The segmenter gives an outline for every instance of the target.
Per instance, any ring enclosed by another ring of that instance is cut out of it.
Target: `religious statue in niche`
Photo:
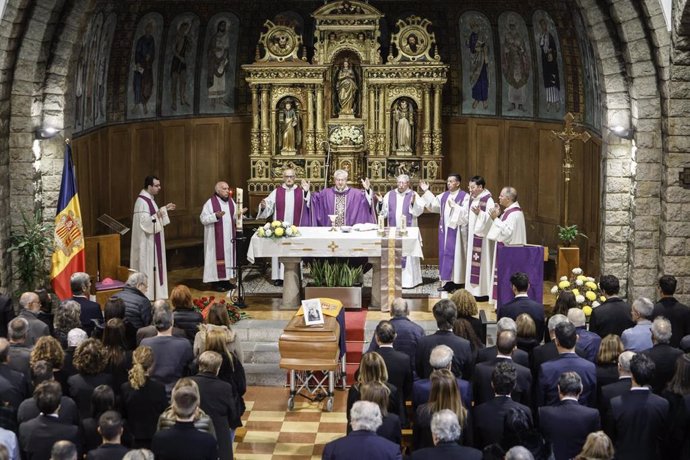
[[[334,105],[337,117],[353,118],[358,110],[358,97],[359,93],[358,76],[357,70],[353,64],[351,64],[349,58],[345,58],[339,68],[335,73],[334,84],[334,94],[335,96]]]
[[[258,160],[255,165],[256,169],[256,177],[261,179],[265,178],[266,168],[265,164],[262,160]]]
[[[279,113],[279,124],[280,133],[279,140],[280,154],[285,155],[293,155],[297,153],[297,149],[301,144],[301,128],[298,109],[296,101],[291,98],[287,98],[282,103]]]
[[[322,167],[320,161],[316,160],[315,160],[311,162],[311,178],[316,179],[321,179],[321,173]]]
[[[147,22],[143,35],[136,40],[135,56],[133,74],[134,111],[143,110],[143,114],[148,114],[148,103],[153,93],[154,85],[154,63],[156,56],[156,41],[153,34],[155,29],[155,24],[152,20]]]
[[[382,179],[382,171],[383,167],[380,161],[375,161],[371,163],[372,178],[375,179]]]
[[[433,180],[437,179],[438,170],[438,166],[436,162],[434,161],[428,161],[426,165],[426,179],[429,180]]]
[[[394,129],[392,134],[393,138],[393,152],[397,154],[408,155],[412,154],[415,144],[414,117],[415,113],[412,101],[406,98],[400,98],[394,105],[392,116]]]
[[[226,92],[226,72],[229,61],[229,38],[227,32],[227,22],[224,20],[220,20],[217,25],[215,33],[211,36],[208,49],[208,61],[207,78],[208,98],[213,108],[217,102],[227,105],[225,100]]]

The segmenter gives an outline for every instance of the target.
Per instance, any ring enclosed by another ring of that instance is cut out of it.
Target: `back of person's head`
[[[517,332],[518,337],[525,338],[536,338],[536,334],[537,330],[535,321],[528,313],[522,313],[516,318]]]
[[[196,390],[192,387],[188,386],[183,386],[173,390],[172,395],[172,405],[173,411],[177,418],[182,419],[190,419],[196,412],[200,402],[200,398],[198,388]]]
[[[386,416],[390,395],[390,390],[387,385],[381,382],[371,381],[360,385],[360,400],[369,401],[377,404],[381,412],[382,416]]]
[[[534,428],[529,414],[525,410],[520,407],[512,407],[507,412],[503,420],[504,424],[503,435],[503,444],[507,446],[513,446],[522,444],[523,435]]]
[[[640,386],[648,385],[651,384],[655,374],[655,363],[646,354],[638,353],[630,360],[630,371],[635,382]]]
[[[570,308],[574,308],[578,306],[577,305],[576,297],[573,292],[569,291],[561,291],[558,295],[553,309],[551,314],[559,314],[566,315]]]
[[[559,393],[565,396],[578,397],[583,390],[583,386],[581,378],[576,372],[565,372],[560,375],[559,379],[558,384]]]
[[[620,290],[620,285],[619,280],[616,276],[612,275],[602,275],[600,278],[599,284],[602,290],[606,295],[611,296],[618,294]]]
[[[88,273],[80,272],[74,272],[70,277],[70,285],[73,295],[78,296],[88,294],[88,287],[90,283],[90,276]]]
[[[435,370],[430,374],[431,387],[429,399],[429,403],[433,412],[443,409],[449,409],[455,413],[461,424],[464,424],[466,417],[466,410],[463,406],[455,377],[450,370],[444,369],[439,370]]]
[[[567,318],[569,322],[573,324],[576,328],[578,327],[582,327],[586,325],[586,317],[582,309],[575,307],[577,308],[570,308],[567,313]]]
[[[75,352],[73,362],[74,366],[79,373],[83,375],[95,375],[103,372],[106,365],[106,353],[100,341],[90,338],[81,343],[77,348]]]
[[[674,295],[677,287],[677,281],[675,277],[671,275],[663,275],[659,280],[658,284],[661,291],[663,295],[670,296]]]
[[[375,334],[378,342],[381,344],[393,344],[396,334],[395,328],[391,322],[386,320],[384,320],[379,322],[375,330]]]
[[[549,331],[550,332],[555,331],[557,325],[561,323],[568,322],[568,320],[566,316],[562,314],[557,314],[550,317],[547,323],[547,327]]]
[[[124,349],[126,346],[126,333],[124,321],[119,318],[112,318],[106,322],[105,328],[103,334],[103,345],[106,347],[116,347]]]
[[[39,312],[41,307],[39,298],[37,294],[29,291],[22,294],[19,299],[19,303],[21,308],[34,312]]]
[[[170,297],[170,301],[172,305],[173,309],[193,309],[192,299],[192,295],[190,289],[185,285],[180,284],[174,287],[171,293]]]
[[[72,347],[76,348],[88,338],[87,333],[83,329],[79,328],[72,328],[67,334],[67,341],[68,347]]]
[[[654,319],[651,329],[652,335],[654,339],[657,343],[664,344],[669,343],[672,336],[672,326],[670,321],[662,316],[660,316]]]
[[[473,326],[466,318],[457,317],[453,324],[453,333],[457,336],[465,339],[469,341],[472,351],[483,347],[484,345],[479,337],[476,333]]]
[[[433,369],[450,369],[454,354],[453,350],[446,345],[438,345],[433,348],[430,354],[429,363]]]
[[[669,382],[667,387],[670,392],[684,396],[690,395],[690,354],[682,354],[676,361],[675,371],[673,376]]]
[[[65,440],[61,440],[56,442],[55,442],[51,450],[51,455],[50,460],[78,460],[78,453],[75,444],[69,441]]]
[[[384,382],[388,381],[388,374],[385,362],[381,356],[375,352],[368,352],[363,354],[360,363],[358,381],[360,384],[372,381]]]
[[[73,300],[63,300],[55,312],[54,321],[53,321],[55,330],[66,333],[75,328],[81,328],[82,325],[80,317],[81,313],[81,305],[77,302]]]
[[[157,331],[161,332],[166,331],[172,328],[173,324],[173,316],[172,312],[164,309],[159,309],[154,312],[152,322]]]
[[[577,460],[612,460],[615,454],[613,443],[609,437],[602,431],[597,431],[589,434],[587,437],[581,452],[574,458]]]
[[[38,386],[41,382],[52,380],[53,378],[53,369],[51,365],[48,361],[43,360],[39,360],[31,364],[32,380],[34,387]]]
[[[207,324],[211,324],[213,325],[231,327],[231,323],[225,306],[219,303],[213,303],[209,309],[209,312],[206,319]]]
[[[360,400],[354,403],[350,411],[351,426],[353,431],[364,430],[374,432],[382,425],[382,416],[378,405],[372,402]]]
[[[113,389],[108,385],[99,385],[94,390],[91,397],[91,414],[93,419],[98,419],[100,415],[109,410],[115,409],[115,395]]]
[[[135,272],[130,275],[125,283],[127,286],[141,290],[148,286],[148,278],[146,274],[139,272]]]
[[[494,368],[492,372],[491,381],[494,392],[498,395],[502,395],[503,396],[511,394],[515,387],[517,378],[517,371],[515,365],[509,361],[500,361]]]
[[[529,279],[527,274],[523,272],[515,272],[510,278],[511,285],[515,288],[516,291],[521,293],[527,291],[529,286]]]
[[[9,322],[8,327],[8,337],[10,341],[17,342],[21,342],[25,341],[27,335],[28,329],[28,321],[24,318],[20,317],[16,317]]]
[[[10,457],[10,455],[9,451],[5,445],[4,444],[0,444],[0,460],[14,460],[14,458]]]
[[[150,450],[146,449],[134,449],[127,452],[121,460],[155,460],[154,455]]]
[[[223,328],[207,328],[205,335],[205,349],[208,351],[214,351],[227,358],[230,362],[233,370],[234,368],[234,355],[229,351],[227,330]]]
[[[200,355],[198,361],[199,367],[199,371],[205,373],[209,373],[215,375],[217,375],[220,369],[222,362],[222,356],[218,352],[212,351],[207,350]]]
[[[98,430],[105,441],[112,441],[122,434],[123,426],[123,422],[122,418],[118,412],[113,410],[108,410],[101,414],[98,420]]]
[[[640,297],[634,301],[632,305],[632,309],[643,319],[647,319],[651,318],[653,312],[654,306],[651,300],[645,297]]]
[[[30,362],[33,363],[40,360],[45,360],[49,362],[55,370],[62,368],[64,361],[64,351],[58,340],[51,336],[43,336],[38,339],[31,352],[30,358]]]
[[[574,325],[567,321],[557,325],[555,329],[555,333],[557,344],[566,349],[572,349],[575,347],[577,340],[577,333],[576,329]]]
[[[103,313],[104,315],[104,320],[107,321],[110,319],[115,318],[125,319],[126,306],[123,300],[119,298],[115,297],[110,297],[105,304]]]
[[[133,389],[137,390],[145,385],[150,370],[153,366],[154,362],[154,357],[152,349],[147,346],[139,346],[134,351],[132,357],[132,366],[128,373],[128,380]]]
[[[516,346],[517,340],[517,335],[515,331],[509,330],[500,332],[497,336],[496,346],[499,354],[509,356],[513,351]]]
[[[53,380],[41,383],[34,391],[33,396],[36,402],[36,405],[40,411],[45,414],[52,414],[57,411],[61,401],[62,393],[61,387],[59,383]]]
[[[506,453],[504,460],[534,460],[534,456],[527,448],[523,446],[517,445],[509,449]]]
[[[450,297],[451,301],[456,305],[458,318],[463,317],[475,316],[478,312],[477,303],[475,297],[470,292],[465,289],[458,289]]]
[[[438,328],[442,330],[451,330],[457,315],[456,305],[450,299],[442,299],[433,306],[432,311],[437,324]]]
[[[517,332],[517,326],[515,322],[512,318],[508,317],[501,317],[497,322],[496,326],[497,330],[497,335],[504,331],[510,331]]]
[[[455,442],[460,438],[461,430],[457,415],[452,411],[447,409],[443,409],[433,414],[431,422],[431,431],[433,436],[437,442]]]
[[[624,350],[622,342],[619,336],[615,334],[607,334],[601,341],[597,355],[596,363],[601,365],[606,364],[616,363],[620,355]]]
[[[618,367],[620,371],[627,373],[631,373],[631,366],[630,368],[632,358],[634,357],[636,353],[628,350],[629,351],[624,351],[619,355],[618,360]]]
[[[391,317],[407,317],[409,313],[409,309],[408,306],[407,301],[402,298],[395,298],[391,305]]]
[[[10,344],[8,340],[2,337],[0,337],[0,363],[7,363],[9,358],[9,356]]]

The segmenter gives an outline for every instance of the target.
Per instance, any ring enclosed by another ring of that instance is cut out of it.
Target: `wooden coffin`
[[[340,329],[336,318],[324,315],[324,326],[305,326],[303,316],[294,316],[285,328],[279,340],[280,368],[302,371],[307,370],[330,370],[334,371],[338,368],[339,342]]]

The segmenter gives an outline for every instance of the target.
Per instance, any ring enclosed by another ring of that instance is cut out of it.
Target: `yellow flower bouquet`
[[[298,236],[299,234],[298,228],[294,225],[287,223],[289,222],[275,220],[266,224],[258,229],[257,232],[258,236],[264,238],[276,238],[274,239]]]
[[[581,268],[574,268],[570,278],[564,276],[560,278],[551,290],[552,294],[557,295],[564,291],[568,291],[572,292],[578,305],[583,311],[588,318],[592,310],[597,307],[605,300],[594,278],[586,276]]]

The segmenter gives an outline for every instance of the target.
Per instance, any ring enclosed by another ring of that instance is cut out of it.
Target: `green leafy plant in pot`
[[[54,233],[53,225],[43,222],[41,209],[37,209],[33,217],[29,218],[22,212],[23,225],[20,231],[12,233],[10,237],[10,245],[7,249],[7,253],[16,253],[16,278],[19,282],[19,288],[20,292],[37,289],[45,284],[49,271],[46,261],[47,257],[54,247]]]
[[[332,262],[327,260],[317,259],[310,263],[310,272],[314,281],[314,285],[318,287],[352,287],[362,275],[362,267],[351,267],[345,262],[336,261]]]
[[[558,237],[564,247],[570,247],[571,245],[577,238],[579,236],[583,237],[587,239],[588,237],[584,234],[579,231],[577,225],[572,225],[568,226],[558,226]]]

